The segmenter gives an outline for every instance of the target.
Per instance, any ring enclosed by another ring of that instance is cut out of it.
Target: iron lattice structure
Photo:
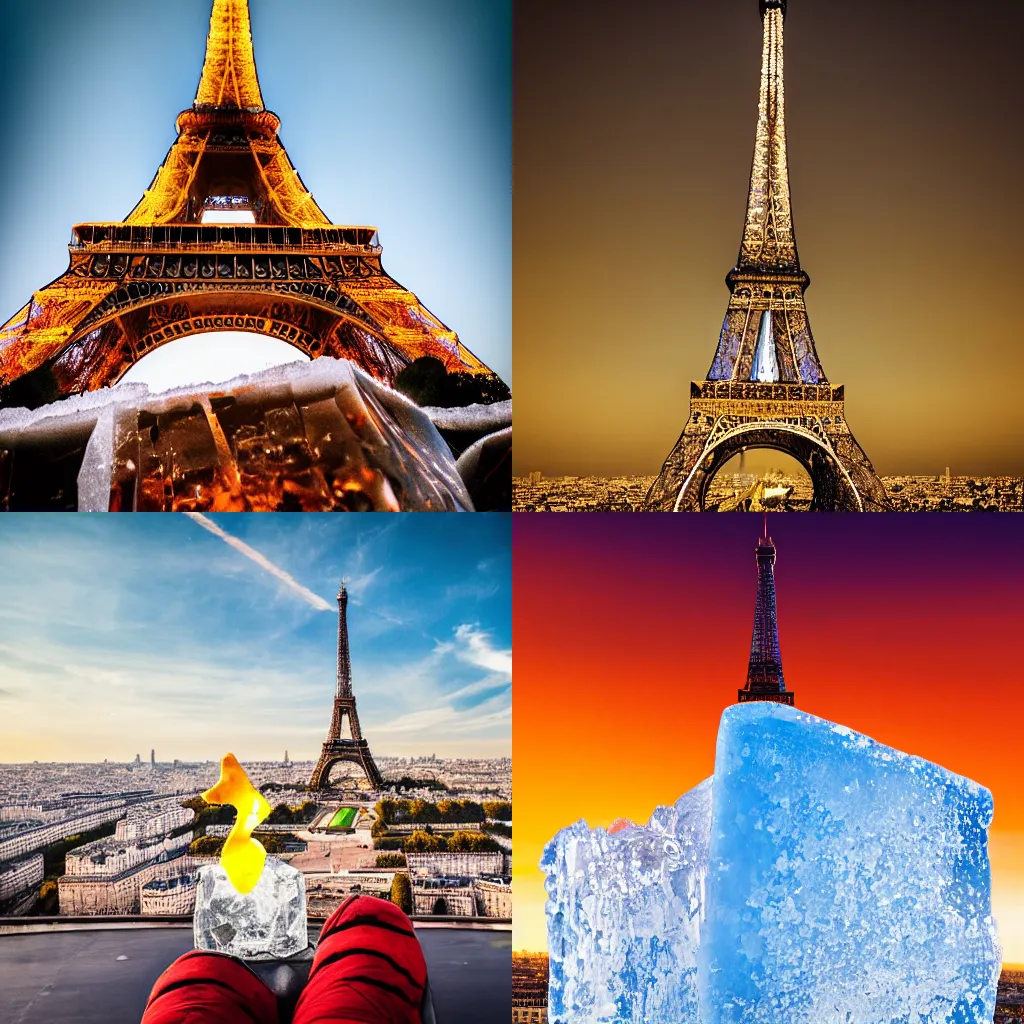
[[[331,769],[339,763],[353,763],[360,767],[372,787],[377,791],[383,787],[383,778],[371,754],[368,742],[362,736],[353,690],[347,624],[347,590],[343,582],[338,594],[339,616],[336,691],[330,730],[311,778],[310,788],[314,791],[322,791],[327,788]],[[345,720],[349,725],[350,737],[342,737]]]
[[[801,268],[793,226],[788,169],[785,121],[784,42],[785,0],[759,0],[763,24],[763,46],[759,112],[744,229],[738,262],[726,279],[731,295],[713,364],[705,380],[691,383],[690,419],[646,499],[649,510],[692,511],[705,509],[709,485],[728,460],[745,449],[767,447],[793,455],[807,470],[814,486],[814,509],[885,511],[888,502],[881,481],[847,425],[843,386],[830,385],[819,361],[803,298],[811,280]]]
[[[312,357],[327,355],[349,359],[386,384],[418,356],[437,356],[449,370],[490,375],[489,369],[460,343],[457,336],[384,271],[375,227],[332,225],[296,173],[278,134],[280,119],[265,108],[256,70],[247,0],[214,0],[203,71],[193,106],[177,117],[177,138],[141,200],[122,223],[79,224],[73,230],[68,271],[41,290],[0,329],[0,393],[2,404],[36,406],[60,397],[112,385],[139,359],[163,344],[193,333],[228,330],[262,333],[283,340]],[[251,211],[255,225],[203,223],[203,214],[210,211]]]
[[[774,572],[776,549],[767,532],[767,521],[756,549],[758,580],[751,648],[746,683],[738,692],[738,702],[766,701],[794,705],[795,693],[786,690],[779,643]]]

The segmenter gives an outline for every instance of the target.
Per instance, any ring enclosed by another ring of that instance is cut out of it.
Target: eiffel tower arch
[[[885,502],[885,495],[869,461],[845,425],[842,388],[815,389],[782,385],[760,388],[755,385],[712,385],[694,384],[691,391],[691,414],[683,435],[662,471],[662,479],[680,480],[671,511],[701,511],[708,507],[708,491],[716,475],[731,458],[749,449],[772,449],[793,457],[805,468],[813,486],[812,510],[866,511]]]
[[[310,790],[318,793],[328,788],[330,772],[337,764],[352,763],[360,769],[373,789],[378,790],[384,786],[384,780],[374,760],[367,741],[362,734],[353,690],[347,622],[347,590],[343,582],[338,593],[339,618],[336,693],[334,701],[331,725],[320,756],[311,777]],[[345,736],[347,722],[349,736]]]
[[[715,357],[705,381],[692,382],[689,420],[645,500],[649,511],[699,511],[708,507],[707,493],[716,473],[735,455],[749,448],[770,448],[792,456],[805,467],[814,487],[813,509],[881,512],[889,507],[881,480],[847,424],[844,387],[830,384],[820,363],[803,298],[811,280],[799,263],[791,206],[785,122],[784,63],[784,24],[787,0],[758,0],[763,23],[762,71],[758,120],[743,236],[737,265],[726,277],[730,298]]]
[[[61,277],[33,294],[29,302],[0,329],[0,404],[32,406],[114,384],[141,358],[164,344],[197,333],[244,330],[280,339],[313,358],[324,355],[347,359],[388,385],[407,364],[424,355],[439,358],[448,370],[491,375],[491,371],[459,342],[459,338],[381,267],[382,250],[375,227],[333,225],[300,179],[279,137],[280,118],[265,108],[256,70],[247,0],[214,0],[204,65],[194,104],[177,117],[177,138],[143,197],[123,222],[75,225],[71,236],[69,267]],[[254,223],[221,223],[244,212]]]

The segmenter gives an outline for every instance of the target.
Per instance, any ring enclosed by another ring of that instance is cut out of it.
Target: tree
[[[484,801],[483,808],[487,818],[502,821],[512,821],[512,806],[510,802],[504,801]]]
[[[398,868],[407,866],[407,861],[404,854],[395,852],[377,854],[375,865],[379,868]]]
[[[196,856],[220,856],[226,837],[206,836],[201,836],[193,841],[189,847],[189,853]]]
[[[435,357],[425,356],[413,361],[395,377],[393,387],[421,406],[446,406],[447,394],[447,371],[443,362]]]
[[[311,801],[307,800],[293,810],[294,819],[296,824],[303,824],[311,822],[316,816],[319,810],[319,804],[315,801]]]
[[[435,852],[444,851],[447,847],[447,842],[443,837],[432,835],[422,830],[416,830],[405,840],[405,852]]]
[[[278,803],[272,810],[266,821],[267,824],[293,824],[295,820],[295,816],[291,807],[284,803]]]
[[[408,820],[419,823],[436,823],[441,820],[437,805],[419,798],[409,801],[408,808]]]
[[[398,802],[390,798],[386,798],[378,801],[375,808],[379,821],[387,824],[395,823],[398,810]]]
[[[488,404],[509,399],[511,394],[506,384],[493,373],[475,374],[459,370],[448,372],[443,362],[435,357],[425,356],[415,360],[397,374],[393,386],[421,406],[462,407],[474,404]]]
[[[494,840],[482,833],[459,830],[450,836],[448,842],[448,852],[478,853],[493,852],[498,852],[502,849]]]
[[[407,915],[411,915],[413,911],[413,897],[411,881],[407,873],[397,873],[392,880],[391,893],[391,902]]]

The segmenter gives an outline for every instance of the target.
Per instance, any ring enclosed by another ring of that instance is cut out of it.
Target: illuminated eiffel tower
[[[691,511],[704,510],[711,481],[729,459],[749,448],[773,448],[793,456],[807,469],[814,487],[813,509],[880,511],[888,507],[882,484],[846,422],[843,386],[830,385],[818,359],[803,296],[811,280],[800,266],[791,211],[785,124],[783,32],[787,0],[759,0],[763,24],[763,57],[759,113],[745,224],[738,263],[726,278],[731,297],[713,364],[705,381],[691,383],[690,419],[647,497],[648,510]]]
[[[738,703],[764,701],[794,705],[795,693],[786,690],[780,651],[777,620],[774,569],[777,551],[767,532],[767,515],[765,515],[763,532],[756,549],[758,581],[751,649],[746,684],[738,693]]]
[[[310,790],[321,791],[327,788],[330,771],[336,764],[347,762],[359,765],[373,789],[378,790],[383,787],[383,778],[371,754],[368,743],[362,736],[353,690],[347,621],[347,590],[343,581],[338,594],[339,614],[336,692],[330,730],[311,778]],[[349,727],[350,737],[343,736],[346,719]]]
[[[279,338],[312,357],[326,355],[349,359],[386,384],[418,356],[434,356],[450,371],[491,374],[419,300],[382,270],[379,237],[372,226],[333,226],[299,178],[278,135],[280,119],[265,108],[256,71],[247,0],[214,0],[204,66],[193,106],[177,117],[177,138],[143,198],[122,223],[77,224],[72,233],[70,267],[59,279],[41,289],[0,331],[0,405],[34,407],[65,396],[112,385],[139,359],[163,344],[200,331],[249,331]]]

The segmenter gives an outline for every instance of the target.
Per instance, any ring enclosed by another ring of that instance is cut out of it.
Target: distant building
[[[131,842],[143,841],[167,835],[171,832],[193,822],[195,818],[195,810],[183,807],[175,801],[152,803],[133,807],[128,810],[126,817],[118,821],[115,836],[121,840]]]
[[[104,803],[92,810],[71,815],[61,820],[45,824],[31,824],[26,828],[13,827],[0,833],[0,862],[15,860],[65,839],[85,832],[116,820],[123,814],[128,803],[127,798]]]
[[[463,917],[476,917],[476,902],[473,886],[469,884],[461,885],[430,885],[422,883],[414,884],[413,892],[414,916],[428,916],[433,915]]]
[[[141,913],[141,891],[146,884],[159,879],[169,879],[191,873],[193,865],[181,846],[173,855],[168,851],[161,851],[156,858],[127,867],[116,873],[107,873],[108,865],[132,859],[116,850],[105,853],[93,853],[101,859],[93,863],[98,873],[87,874],[84,866],[79,872],[67,874],[58,880],[58,889],[60,913],[66,916],[121,916]]]
[[[548,989],[548,958],[546,954],[526,954],[514,953],[512,959],[512,1024],[547,1024]]]
[[[505,855],[501,853],[463,853],[430,852],[426,853],[407,853],[406,858],[410,873],[414,876],[468,877],[505,875]]]
[[[155,753],[155,749],[151,749],[151,760],[150,762],[152,766],[155,766],[156,762]]]
[[[510,881],[483,879],[474,879],[473,886],[478,916],[508,919],[512,918],[512,890]]]
[[[194,812],[170,800],[131,808],[125,817],[118,821],[114,836],[97,840],[70,851],[65,858],[65,875],[58,880],[60,914],[72,916],[95,915],[128,915],[141,913],[142,889],[154,881],[168,881],[191,873],[192,862],[185,852],[191,840],[191,832],[173,836],[169,835],[194,821]],[[154,895],[151,901],[159,903],[159,897]],[[183,891],[175,895],[182,898]]]
[[[161,916],[174,915],[189,915],[194,911],[198,881],[198,873],[189,873],[165,879],[157,879],[143,885],[140,891],[141,914]]]
[[[353,894],[370,895],[389,900],[395,871],[352,870],[334,874],[307,874],[305,880],[306,885],[308,914],[311,918],[327,919],[344,899]]]
[[[0,903],[5,903],[26,895],[40,886],[44,876],[44,859],[42,854],[38,853],[16,861],[0,863]]]

